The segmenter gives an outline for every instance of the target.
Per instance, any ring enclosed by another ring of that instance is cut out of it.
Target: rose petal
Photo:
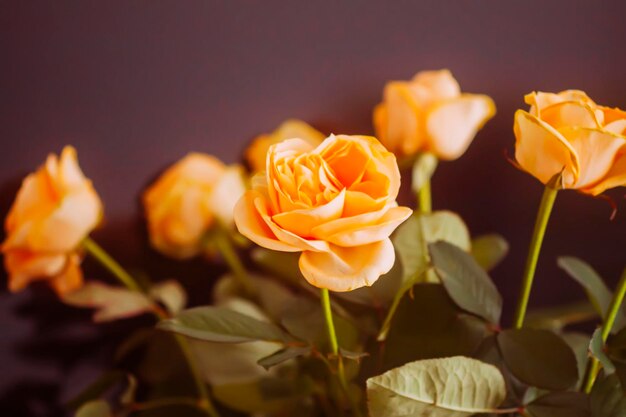
[[[573,127],[567,127],[559,130],[569,141],[579,156],[580,174],[573,188],[585,188],[599,181],[604,178],[614,164],[615,160],[620,153],[626,152],[626,139],[622,136],[617,135],[597,129],[593,129]]]
[[[593,105],[596,105],[587,95],[585,92],[578,90],[566,90],[559,93],[535,92],[527,94],[524,98],[525,102],[531,106],[530,113],[535,116],[540,116],[542,110],[547,107],[564,101],[577,101]]]
[[[449,70],[443,69],[444,70],[426,71],[422,71],[415,75],[411,83],[411,89],[417,101],[420,105],[425,106],[439,100],[444,100],[454,98],[460,95],[460,86]]]
[[[626,119],[619,119],[613,121],[609,123],[604,126],[603,130],[616,134],[624,136],[624,133],[626,133]]]
[[[8,236],[13,233],[15,228],[36,219],[42,218],[46,216],[55,208],[58,203],[58,196],[49,179],[45,171],[41,170],[27,176],[22,183],[15,200],[6,219],[5,224]],[[20,243],[23,240],[13,236],[8,237]],[[22,234],[22,238],[27,237]]]
[[[256,198],[253,202],[258,213],[267,226],[278,240],[291,246],[299,248],[299,250],[318,251],[329,251],[328,243],[320,240],[309,240],[282,228],[274,222],[268,212],[268,206],[264,199],[260,198]]]
[[[340,292],[350,291],[365,286],[371,286],[382,275],[391,269],[395,260],[395,255],[393,246],[389,238],[372,244],[346,248],[331,246],[331,252],[316,252],[304,251],[300,257],[299,265],[302,273],[306,280],[314,286]]]
[[[100,200],[94,190],[89,186],[83,190],[69,194],[62,200],[60,206],[49,215],[33,225],[30,231],[28,242],[30,249],[45,251],[72,251],[80,242],[98,223],[102,215],[102,208]]]
[[[522,110],[518,110],[515,115],[514,131],[516,138],[516,159],[522,168],[546,185],[554,176],[563,170],[564,181],[568,188],[575,183],[579,173],[579,166],[578,157],[575,150],[561,134],[549,125],[543,122],[532,115]]]
[[[296,138],[294,139],[288,139],[273,145],[268,149],[266,164],[266,177],[267,191],[273,212],[279,212],[294,209],[305,208],[303,207],[298,207],[296,203],[292,201],[288,194],[282,190],[283,185],[286,187],[293,186],[292,182],[293,176],[286,173],[281,173],[277,167],[285,168],[284,160],[312,151],[315,147],[309,143],[301,139]]]
[[[376,136],[390,151],[394,151],[391,144],[387,134],[388,128],[388,114],[386,105],[384,103],[380,103],[375,106],[373,112],[373,123]]]
[[[4,259],[5,267],[9,275],[8,285],[11,292],[15,292],[19,291],[26,287],[31,281],[41,280],[60,273],[63,269],[66,263],[66,256],[61,254],[49,255],[39,255],[31,252],[20,250],[12,250],[4,254]]]
[[[68,294],[80,288],[83,284],[83,275],[80,266],[80,259],[78,255],[73,254],[68,257],[67,263],[64,269],[60,274],[55,276],[50,280],[50,284],[57,294],[61,296]]]
[[[466,150],[479,129],[495,114],[495,105],[489,96],[482,95],[464,94],[459,97],[436,103],[429,111],[426,117],[426,129],[429,139],[428,148],[441,159],[452,160],[461,156]]]
[[[314,236],[339,246],[350,247],[373,243],[388,238],[391,233],[412,214],[412,210],[406,207],[391,207],[384,210],[384,214],[374,213],[368,213],[358,216],[342,218],[317,227],[313,231]],[[379,218],[374,218],[377,214]]]
[[[622,153],[615,161],[608,172],[606,174],[603,179],[591,187],[581,190],[586,193],[593,195],[598,195],[606,190],[620,186],[626,186],[626,153]]]
[[[267,225],[262,216],[257,209],[257,200],[260,200],[260,204],[266,204],[262,195],[258,192],[252,190],[245,193],[235,206],[234,215],[236,225],[240,233],[260,246],[273,250],[289,252],[297,252],[302,250],[293,245],[280,241]]]
[[[418,151],[421,147],[423,143],[422,135],[419,134],[420,125],[419,118],[422,111],[420,106],[416,101],[406,82],[391,82],[386,85],[384,91],[384,104],[386,108],[386,116],[387,121],[384,134],[379,136],[385,139],[384,145],[390,150],[397,153],[400,152],[409,155]]]
[[[254,172],[265,171],[267,153],[271,145],[282,142],[287,139],[298,138],[310,143],[312,146],[316,146],[324,140],[324,135],[303,121],[295,119],[289,119],[284,122],[275,130],[271,134],[261,135],[254,139],[252,143],[246,151],[246,159]]]
[[[540,117],[542,121],[550,125],[556,129],[567,126],[575,126],[591,128],[600,128],[601,124],[596,115],[593,108],[589,104],[579,101],[564,101],[548,106],[541,110]]]
[[[344,216],[348,216],[378,209],[385,205],[387,201],[395,200],[400,189],[400,174],[395,155],[387,150],[376,138],[369,136],[352,136],[340,135],[336,137],[331,135],[328,140],[317,148],[315,152],[320,154],[331,168],[338,178],[349,191],[346,197],[346,209],[344,209]],[[356,194],[351,196],[349,192],[362,193],[362,197]],[[354,205],[352,199],[357,199]]]
[[[346,192],[344,188],[336,197],[326,204],[311,209],[295,210],[277,214],[272,216],[272,220],[280,227],[299,236],[307,237],[312,236],[311,230],[317,226],[340,218],[343,212]]]
[[[246,191],[246,187],[244,181],[244,176],[243,167],[237,165],[233,165],[227,167],[217,181],[215,182],[208,198],[208,202],[211,212],[222,222],[228,226],[232,225],[234,221],[233,217],[234,207],[237,202]]]
[[[66,146],[62,151],[59,162],[58,179],[65,192],[74,187],[79,187],[83,186],[86,179],[82,171],[79,167],[75,148],[71,146]]]

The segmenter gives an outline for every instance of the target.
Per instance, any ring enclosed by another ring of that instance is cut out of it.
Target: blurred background
[[[159,278],[177,276],[193,291],[195,304],[208,301],[209,281],[224,270],[198,261],[186,262],[183,267],[148,250],[138,199],[139,193],[161,170],[190,151],[210,152],[228,163],[238,161],[246,144],[257,134],[270,131],[287,118],[301,118],[325,133],[372,134],[371,114],[387,79],[408,79],[418,70],[450,68],[464,91],[491,95],[499,112],[479,134],[467,153],[455,163],[441,163],[433,182],[434,208],[460,212],[473,234],[499,232],[509,241],[512,253],[492,274],[508,305],[507,323],[510,317],[542,188],[540,183],[508,164],[503,152],[513,150],[512,118],[515,110],[524,106],[523,95],[533,90],[556,91],[569,88],[583,89],[599,103],[626,108],[625,2],[560,0],[515,2],[496,0],[468,1],[317,1],[313,2],[159,1],[71,1],[37,2],[0,0],[0,213],[4,218],[24,175],[42,163],[48,152],[59,152],[65,143],[76,145],[84,172],[91,178],[105,203],[106,221],[94,237],[130,268],[147,265],[148,272]],[[98,327],[90,324],[90,313],[61,305],[50,291],[37,287],[16,295],[7,293],[4,274],[0,296],[0,408],[4,415],[63,416],[61,404],[110,364],[114,345],[144,320],[138,319]],[[542,254],[530,306],[562,303],[583,298],[582,290],[555,266],[557,255],[576,255],[588,261],[614,286],[626,259],[626,205],[623,188],[612,193],[621,208],[613,222],[609,204],[568,191],[559,195]],[[107,274],[86,261],[86,276],[108,279]]]

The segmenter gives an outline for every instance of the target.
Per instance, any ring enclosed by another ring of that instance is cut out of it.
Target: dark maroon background
[[[511,242],[512,254],[492,275],[512,309],[541,190],[539,182],[508,165],[502,151],[513,147],[512,118],[515,109],[523,106],[523,94],[535,90],[584,89],[601,104],[626,107],[625,2],[563,1],[308,1],[209,2],[119,1],[34,2],[19,0],[0,2],[0,135],[2,160],[0,164],[0,207],[4,216],[23,176],[42,162],[48,152],[58,152],[67,142],[77,146],[83,170],[92,178],[106,205],[106,224],[95,236],[130,267],[148,263],[150,271],[158,277],[172,276],[179,267],[147,250],[137,202],[138,193],[157,172],[191,150],[206,151],[232,163],[238,159],[245,144],[255,135],[272,129],[287,117],[302,118],[328,133],[372,133],[371,112],[387,79],[406,79],[418,70],[450,67],[465,91],[491,94],[499,110],[459,162],[441,164],[434,181],[434,206],[460,212],[474,234],[499,231]],[[96,327],[89,324],[89,314],[61,306],[48,291],[29,290],[17,295],[0,293],[0,409],[13,415],[51,415],[61,399],[65,399],[110,362],[111,348],[135,323]],[[610,208],[606,203],[565,191],[559,196],[541,259],[532,305],[564,302],[584,295],[555,265],[556,256],[569,253],[589,260],[613,285],[625,263],[626,217],[624,201],[615,222],[609,221]],[[207,280],[220,269],[191,261],[178,276],[196,291],[196,303],[208,298]],[[100,278],[106,275],[87,262],[87,274]],[[623,189],[611,194],[621,200]]]

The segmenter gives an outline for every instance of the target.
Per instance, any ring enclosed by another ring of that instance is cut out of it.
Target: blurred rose
[[[569,90],[556,94],[539,92],[528,94],[524,100],[531,106],[529,112],[518,110],[515,116],[514,128],[516,139],[516,159],[522,168],[545,184],[562,171],[562,188],[575,189],[588,194],[597,195],[610,188],[626,185],[626,113],[621,110],[598,106],[583,91]]]
[[[271,145],[281,142],[287,139],[298,138],[303,140],[314,146],[318,145],[326,138],[323,134],[304,122],[296,119],[289,119],[284,122],[275,130],[269,134],[264,134],[256,137],[246,151],[246,159],[253,172],[265,171],[266,157],[267,153]]]
[[[412,212],[409,208],[396,206],[396,199],[400,184],[400,176],[395,157],[371,136],[331,136],[316,148],[301,139],[291,139],[272,146],[267,155],[267,172],[254,177],[252,187],[235,206],[235,221],[240,232],[261,246],[278,251],[302,252],[299,263],[303,275],[312,285],[336,291],[347,291],[372,284],[392,267],[395,257],[393,247],[388,237]]]
[[[152,186],[147,189],[143,196],[143,201],[147,218],[149,235],[152,246],[159,251],[169,256],[180,259],[192,257],[203,251],[203,239],[207,231],[218,221],[228,227],[233,226],[233,207],[245,190],[242,168],[238,165],[226,166],[214,156],[197,153],[191,153],[165,171]]]
[[[82,240],[95,228],[102,216],[102,204],[91,183],[83,174],[78,164],[75,149],[69,146],[64,148],[59,159],[56,155],[49,155],[44,166],[25,178],[5,222],[6,239],[1,247],[5,257],[5,266],[9,275],[9,290],[18,292],[34,280],[47,280],[55,291],[61,295],[81,287],[83,280],[77,248]]]
[[[466,151],[477,132],[495,113],[495,106],[491,98],[485,95],[461,93],[459,85],[448,70],[419,72],[411,81],[392,81],[385,86],[382,103],[374,108],[374,125],[378,138],[389,150],[400,156],[410,156],[422,151],[431,152],[443,160],[455,160]]]

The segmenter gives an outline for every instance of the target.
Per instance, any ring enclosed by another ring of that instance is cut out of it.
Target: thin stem
[[[188,341],[185,337],[179,334],[175,334],[174,336],[180,348],[181,352],[185,358],[187,364],[197,389],[200,400],[199,403],[201,408],[205,410],[210,417],[220,417],[210,399],[210,396],[207,387],[202,378],[202,376],[193,357]]]
[[[377,337],[377,341],[382,342],[385,340],[391,327],[391,323],[402,298],[406,291],[400,290],[395,295],[391,305],[384,320],[380,331]]]
[[[236,280],[242,288],[248,295],[253,296],[256,294],[254,283],[250,279],[246,269],[235,249],[232,240],[227,231],[222,225],[216,225],[214,232],[207,236],[209,238],[213,238],[217,248],[225,261],[231,270]]]
[[[417,194],[417,198],[418,206],[419,211],[423,213],[430,213],[432,210],[432,205],[431,186],[430,179],[428,179],[423,181],[422,185],[419,190]]]
[[[406,292],[411,290],[415,283],[420,281],[429,269],[427,268],[402,286],[395,295],[389,308],[377,337],[377,341],[382,342],[385,340],[389,332],[393,318],[402,299]],[[424,251],[427,251],[426,242],[423,241]]]
[[[328,336],[331,348],[331,352],[338,358],[338,367],[337,372],[339,381],[342,389],[345,395],[351,404],[355,416],[361,416],[361,413],[358,404],[355,404],[351,395],[350,396],[349,387],[345,375],[345,370],[342,356],[339,353],[339,347],[337,339],[335,327],[333,319],[329,291],[325,288],[321,288],[321,302],[328,333]]]
[[[143,292],[143,290],[134,278],[98,244],[89,237],[86,237],[82,243],[84,249],[92,256],[106,269],[120,281],[125,286],[130,290],[139,292]]]
[[[625,296],[626,296],[626,269],[624,269],[615,294],[608,309],[601,331],[601,335],[603,343],[607,341],[620,310]],[[583,384],[583,388],[586,393],[590,393],[593,386],[599,370],[599,362],[596,357],[592,357],[587,368]]]
[[[514,318],[514,328],[518,329],[523,326],[536,268],[539,255],[546,229],[557,194],[557,189],[547,185],[544,190],[536,220],[524,272],[521,290]]]
[[[328,289],[322,288],[321,291],[321,299],[322,307],[327,328],[329,341],[331,346],[331,350],[334,355],[338,355],[339,350],[334,323],[333,319],[329,293]]]
[[[89,237],[84,239],[82,244],[87,253],[94,257],[100,264],[120,281],[124,285],[130,290],[144,293],[147,293],[128,272],[116,261],[99,245]],[[183,336],[175,335],[176,340],[186,361],[193,378],[200,398],[197,402],[198,407],[205,411],[210,417],[219,417],[219,415],[211,402],[207,388],[202,379],[202,377],[194,361],[187,341]],[[153,312],[159,320],[168,318],[166,312],[159,308],[155,308]]]

